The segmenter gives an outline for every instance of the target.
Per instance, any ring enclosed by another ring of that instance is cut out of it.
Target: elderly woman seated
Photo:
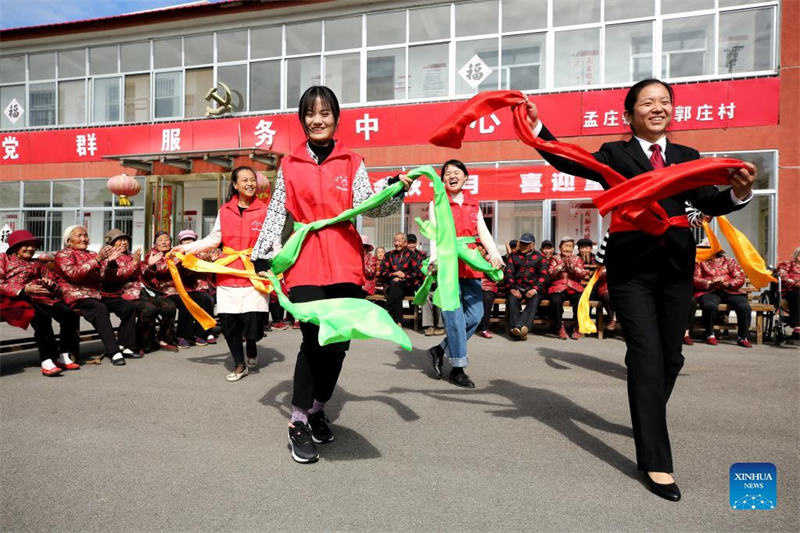
[[[63,236],[64,248],[55,255],[56,272],[59,276],[59,286],[65,303],[74,309],[80,310],[83,317],[95,327],[113,364],[117,366],[125,365],[125,357],[137,358],[141,356],[133,351],[136,345],[136,308],[134,304],[120,297],[103,297],[101,293],[101,266],[104,261],[115,261],[122,253],[120,249],[106,245],[97,253],[88,250],[89,240],[86,228],[80,225],[66,227]],[[109,312],[116,314],[121,319],[116,337],[111,324]]]
[[[79,316],[60,300],[58,287],[53,276],[41,261],[33,258],[41,241],[25,230],[18,230],[11,233],[8,238],[8,248],[5,254],[0,254],[0,317],[11,325],[27,329],[28,325],[33,325],[35,341],[40,354],[41,371],[44,376],[56,376],[64,370],[76,370],[81,367],[71,359],[70,354],[78,354],[79,344],[78,330]],[[60,336],[57,342],[51,325],[54,318],[60,325]]]

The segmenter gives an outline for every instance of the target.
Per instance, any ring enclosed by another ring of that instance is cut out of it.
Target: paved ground
[[[431,378],[426,353],[431,339],[411,333],[416,350],[408,354],[384,342],[358,341],[347,357],[341,381],[328,410],[337,441],[321,448],[321,461],[312,465],[295,465],[286,448],[286,423],[293,361],[299,342],[299,331],[275,332],[259,344],[260,371],[233,385],[223,379],[231,364],[223,344],[174,353],[158,352],[124,367],[88,366],[58,378],[41,377],[35,352],[3,355],[0,361],[0,528],[5,531],[211,531],[338,531],[505,531],[509,530],[598,531],[797,531],[800,526],[798,423],[800,352],[797,347],[740,349],[730,344],[686,348],[687,362],[669,407],[677,479],[685,497],[679,504],[664,501],[647,492],[637,479],[625,387],[624,344],[618,339],[567,341],[537,335],[520,344],[503,339],[472,339],[470,371],[479,388],[469,392]],[[774,462],[778,468],[779,502],[774,511],[732,511],[728,502],[728,473],[732,462]]]

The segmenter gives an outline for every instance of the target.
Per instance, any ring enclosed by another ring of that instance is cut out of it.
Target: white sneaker
[[[238,381],[247,375],[249,372],[246,366],[243,371],[238,374],[235,370],[226,376],[226,380],[229,382],[234,382]]]

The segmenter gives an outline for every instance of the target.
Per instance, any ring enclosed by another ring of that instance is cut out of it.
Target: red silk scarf
[[[467,126],[481,117],[506,107],[512,107],[514,131],[520,140],[533,148],[569,159],[601,175],[611,188],[597,196],[593,201],[603,215],[613,210],[611,231],[643,231],[653,235],[662,235],[672,226],[689,227],[685,216],[670,218],[657,201],[685,191],[708,185],[724,185],[729,183],[730,168],[745,168],[741,161],[728,158],[707,158],[674,165],[641,174],[631,179],[627,179],[609,166],[598,162],[588,151],[577,145],[556,141],[547,141],[534,136],[527,122],[527,108],[524,104],[525,95],[518,91],[487,91],[473,97],[451,115],[435,132],[429,141],[435,145],[460,149]]]

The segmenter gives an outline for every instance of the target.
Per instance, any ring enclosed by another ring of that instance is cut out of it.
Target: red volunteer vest
[[[234,195],[232,199],[224,204],[219,212],[221,231],[221,244],[237,251],[245,250],[253,247],[258,239],[267,211],[267,206],[257,198],[240,214],[238,206],[238,195]],[[249,279],[221,274],[217,274],[217,285],[229,287],[253,287]],[[241,260],[237,259],[228,266],[235,269],[244,270],[244,266]]]
[[[478,216],[482,216],[478,203],[468,192],[462,190],[463,200],[462,205],[455,203],[450,198],[450,205],[453,215],[457,237],[477,237],[478,233]],[[483,274],[474,270],[467,266],[464,262],[459,260],[459,278],[482,278]],[[468,244],[468,248],[476,248],[476,244]]]
[[[299,146],[293,153],[282,160],[281,166],[286,192],[286,209],[297,222],[306,223],[334,217],[353,206],[353,180],[363,159],[358,155],[342,147],[338,140],[331,154],[319,165],[310,157],[305,143]],[[308,234],[295,264],[284,273],[287,287],[306,285],[322,286],[340,283],[354,283],[360,286],[364,285],[365,279],[363,269],[363,248],[360,236],[352,223],[344,222]]]

